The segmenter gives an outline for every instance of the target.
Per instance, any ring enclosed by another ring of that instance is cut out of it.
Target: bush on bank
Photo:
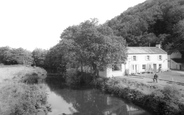
[[[28,85],[23,83],[11,82],[6,82],[2,84],[0,84],[0,114],[3,115],[36,115],[37,112],[42,111],[45,113],[50,109],[47,103],[47,95],[43,85],[39,84],[40,85]]]
[[[140,106],[158,115],[184,115],[184,104],[182,103],[181,102],[181,96],[182,96],[179,91],[179,90],[170,86],[167,86],[162,90],[156,88],[152,93],[148,94],[146,94],[137,89],[130,88],[131,85],[140,86],[139,83],[127,80],[128,79],[121,79],[123,80],[115,79],[100,78],[94,82],[95,85],[103,91],[107,93],[111,93],[117,96],[131,101],[135,104]],[[139,88],[145,87],[149,87],[148,86],[144,85]]]

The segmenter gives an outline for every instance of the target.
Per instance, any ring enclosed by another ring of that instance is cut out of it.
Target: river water
[[[59,88],[54,86],[56,85],[53,84],[46,84],[48,96],[48,101],[51,106],[52,110],[48,115],[152,115],[150,114],[144,110],[130,103],[126,102],[121,99],[111,96],[112,95],[105,94],[100,91],[96,89],[90,89],[76,90],[64,88]]]

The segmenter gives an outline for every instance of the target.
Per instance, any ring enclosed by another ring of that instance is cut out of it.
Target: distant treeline
[[[45,55],[46,57],[47,52],[46,50],[40,49],[36,49],[32,52],[29,51],[22,48],[16,48],[4,47],[0,47],[0,63],[6,65],[13,65],[17,64],[26,65],[34,65],[42,67],[44,67]]]
[[[28,51],[21,48],[16,48],[18,49],[7,47],[0,47],[0,63],[7,65],[17,64],[30,65],[33,63],[33,60],[31,52]]]

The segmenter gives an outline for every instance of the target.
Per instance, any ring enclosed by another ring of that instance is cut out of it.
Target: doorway
[[[157,64],[153,64],[154,73],[155,72],[157,72]]]

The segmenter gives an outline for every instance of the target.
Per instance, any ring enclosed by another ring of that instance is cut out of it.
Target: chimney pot
[[[158,48],[161,48],[161,44],[156,44],[157,49]]]

